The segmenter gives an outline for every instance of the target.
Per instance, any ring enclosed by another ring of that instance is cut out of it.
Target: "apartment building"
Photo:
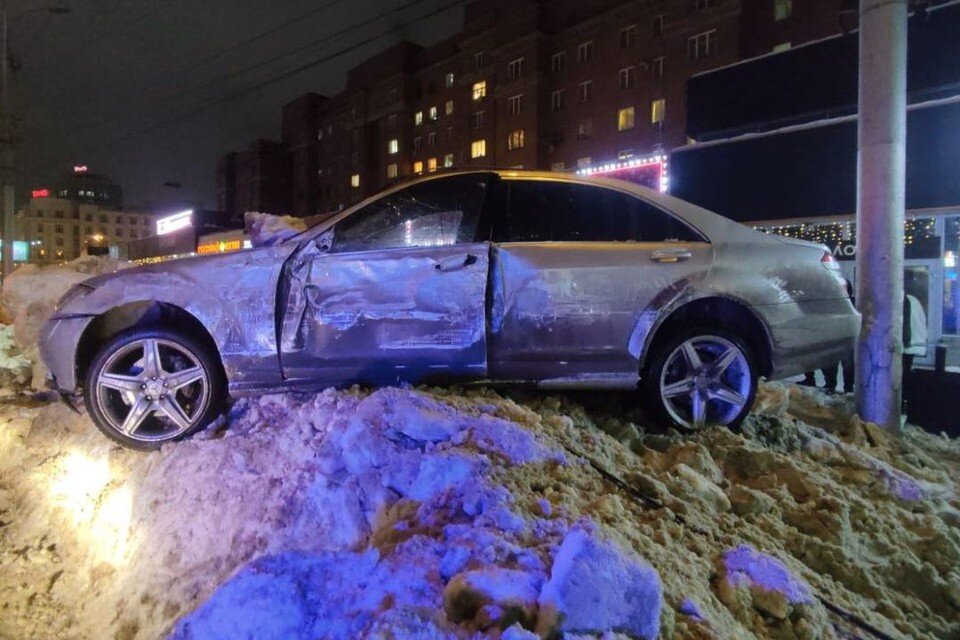
[[[493,166],[568,171],[621,163],[661,154],[686,143],[686,85],[691,76],[750,57],[836,33],[845,26],[840,0],[593,0],[588,3],[571,0],[481,0],[467,4],[462,31],[427,49],[404,41],[350,69],[344,90],[326,98],[310,93],[284,107],[283,139],[294,160],[287,196],[291,211],[300,215],[338,211],[394,181],[443,169]]]

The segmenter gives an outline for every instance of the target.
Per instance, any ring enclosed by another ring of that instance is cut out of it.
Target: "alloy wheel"
[[[672,419],[681,425],[690,428],[700,428],[709,423],[730,424],[742,413],[750,397],[753,375],[746,355],[736,344],[720,336],[704,335],[687,339],[674,349],[667,358],[660,376],[659,391],[664,407]]]
[[[96,378],[95,401],[110,427],[128,438],[144,442],[152,442],[171,439],[190,430],[204,413],[210,401],[210,378],[199,358],[184,346],[172,341],[156,338],[145,338],[132,341],[118,349],[107,359]]]

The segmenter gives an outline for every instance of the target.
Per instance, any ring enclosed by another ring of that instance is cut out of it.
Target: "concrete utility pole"
[[[857,304],[863,316],[856,361],[856,402],[861,417],[893,431],[899,431],[902,393],[903,260],[904,256],[906,101],[907,0],[860,0],[857,243]]]
[[[10,107],[8,83],[9,61],[8,25],[6,1],[0,9],[0,56],[2,56],[2,71],[0,77],[0,128],[0,135],[2,170],[3,192],[2,196],[3,212],[2,264],[3,284],[13,271],[13,239],[15,198],[13,180],[15,135]]]

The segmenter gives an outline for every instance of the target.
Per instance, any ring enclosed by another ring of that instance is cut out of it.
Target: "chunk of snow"
[[[623,551],[614,543],[600,539],[580,527],[570,531],[565,537],[554,559],[549,580],[542,589],[539,600],[540,612],[537,631],[544,636],[555,629],[565,632],[586,633],[613,630],[649,640],[658,637],[663,602],[662,587],[658,573],[636,554]]]
[[[276,245],[306,230],[308,226],[303,219],[290,216],[281,216],[257,212],[246,212],[244,216],[244,224],[251,243],[255,247]]]
[[[455,622],[475,619],[482,614],[485,619],[483,625],[510,623],[518,621],[531,625],[536,617],[538,595],[542,580],[536,575],[517,570],[497,567],[490,567],[463,572],[454,576],[446,586],[443,596],[444,608],[449,619]]]

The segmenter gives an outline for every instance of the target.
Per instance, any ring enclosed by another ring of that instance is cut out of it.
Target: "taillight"
[[[823,266],[828,269],[832,271],[839,272],[840,268],[839,262],[835,258],[829,251],[825,251],[822,256],[820,261]]]

